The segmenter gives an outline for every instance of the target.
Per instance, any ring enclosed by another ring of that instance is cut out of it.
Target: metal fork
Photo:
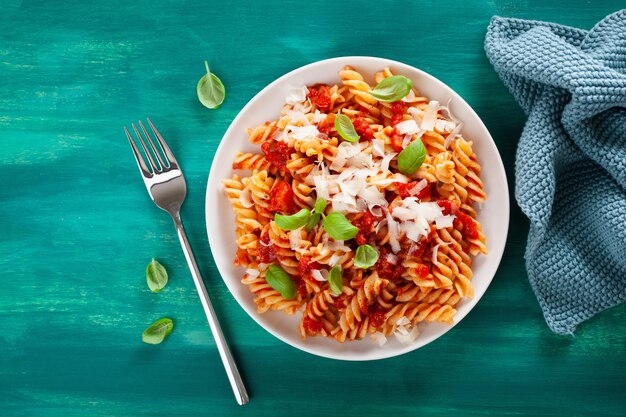
[[[180,209],[186,197],[186,183],[182,172],[172,152],[157,129],[148,117],[148,123],[160,147],[161,155],[157,149],[150,135],[142,122],[138,122],[141,132],[133,122],[132,128],[147,158],[146,162],[128,129],[124,128],[141,174],[149,194],[158,207],[170,214],[174,222],[180,242],[212,333],[238,404],[243,405],[250,400],[217,318],[196,262],[182,222],[180,216]]]

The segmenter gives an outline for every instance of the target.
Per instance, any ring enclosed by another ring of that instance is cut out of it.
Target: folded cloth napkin
[[[503,81],[528,116],[517,150],[515,167],[516,179],[515,199],[531,223],[525,257],[529,279],[550,328],[559,334],[572,334],[577,325],[603,310],[618,304],[626,299],[626,9],[608,16],[589,31],[544,22],[494,17],[489,26],[485,42],[487,56]]]

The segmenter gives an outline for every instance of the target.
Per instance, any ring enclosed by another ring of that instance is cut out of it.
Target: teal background
[[[512,185],[514,152],[525,118],[488,64],[482,45],[487,23],[493,14],[551,21],[586,28],[625,4],[615,1],[531,1],[317,2],[111,1],[1,1],[0,28],[0,411],[1,416],[256,416],[333,415],[618,416],[626,413],[626,309],[624,305],[605,312],[581,326],[574,337],[556,336],[549,331],[525,275],[523,256],[528,223],[513,203],[508,243],[500,268],[487,294],[461,324],[434,343],[404,356],[382,361],[353,363],[318,358],[287,346],[264,331],[238,306],[221,280],[210,254],[204,223],[204,191],[209,168],[223,133],[242,106],[265,85],[293,68],[325,58],[346,55],[373,55],[399,60],[429,72],[459,92],[481,116],[497,142]],[[235,404],[169,218],[149,201],[121,127],[147,115],[153,118],[184,168],[189,189],[183,215],[207,285],[253,398],[243,409]],[[227,99],[221,109],[210,112],[198,103],[194,86],[204,70],[205,58],[227,87]],[[173,317],[177,328],[160,347],[141,344],[142,329],[162,315]],[[170,270],[170,283],[160,294],[151,294],[145,283],[144,268],[154,256]]]

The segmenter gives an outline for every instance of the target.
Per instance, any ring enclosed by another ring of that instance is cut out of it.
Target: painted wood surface
[[[626,307],[617,307],[582,325],[574,337],[555,336],[547,328],[524,271],[523,256],[528,223],[514,203],[508,244],[500,269],[484,298],[460,325],[433,344],[398,358],[366,363],[349,363],[314,357],[283,344],[256,325],[235,302],[218,275],[208,247],[204,223],[204,190],[214,152],[226,128],[243,105],[266,84],[292,69],[317,60],[342,55],[374,55],[403,61],[433,74],[459,92],[481,116],[498,144],[512,185],[514,152],[525,118],[486,60],[482,44],[488,20],[495,14],[552,21],[587,28],[624,4],[617,1],[467,1],[377,2],[189,1],[185,2],[111,1],[106,2],[3,0],[0,15],[0,315],[0,416],[215,416],[372,415],[617,416],[626,413]],[[140,180],[120,127],[149,114],[167,137],[186,174],[189,192],[183,215],[207,285],[250,390],[252,401],[244,409],[235,405],[169,218],[152,205]],[[212,112],[200,106],[194,94],[206,58],[227,86],[228,96],[222,108]],[[172,316],[177,326],[167,342],[157,347],[142,344],[139,337],[146,326],[161,316]],[[158,295],[148,292],[143,269],[154,256],[171,271],[169,286]]]

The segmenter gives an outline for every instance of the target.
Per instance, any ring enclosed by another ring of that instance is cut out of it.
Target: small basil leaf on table
[[[146,269],[146,278],[148,286],[152,292],[158,292],[165,287],[168,281],[168,276],[167,272],[163,266],[157,261],[153,258],[149,264]]]
[[[378,252],[371,246],[366,244],[360,246],[357,248],[354,260],[354,266],[358,268],[365,269],[370,267],[375,264],[379,257]]]
[[[281,229],[286,230],[295,230],[305,225],[311,215],[310,210],[305,209],[301,209],[300,211],[292,215],[283,215],[276,213],[274,219],[276,223]]]
[[[332,212],[323,219],[323,227],[330,237],[336,240],[346,240],[354,238],[358,232],[358,228],[351,224],[349,220],[340,212]]]
[[[423,163],[426,156],[426,149],[421,139],[417,138],[406,147],[406,148],[402,150],[398,156],[398,170],[404,174],[410,175],[417,171],[417,170]]]
[[[331,292],[335,295],[340,295],[342,292],[343,283],[342,278],[342,268],[340,265],[336,265],[329,271],[328,280]]]
[[[306,231],[309,232],[318,224],[321,218],[321,214],[316,212],[309,217],[309,218],[306,224]]]
[[[172,331],[174,327],[173,321],[169,318],[162,318],[156,321],[145,330],[142,335],[142,342],[149,344],[160,344]]]
[[[265,273],[265,277],[267,282],[270,286],[281,294],[284,298],[288,300],[293,299],[296,295],[296,286],[291,278],[280,266],[273,264],[267,269]]]
[[[205,60],[206,73],[199,81],[197,85],[197,93],[199,101],[206,107],[210,109],[216,109],[223,103],[225,96],[225,88],[221,80],[209,70],[208,62]]]
[[[317,213],[322,214],[324,211],[327,205],[327,203],[325,199],[323,198],[318,198],[316,202],[315,201],[314,209],[315,213]]]
[[[412,87],[412,81],[408,78],[400,75],[396,75],[384,79],[376,85],[376,87],[370,91],[370,94],[379,101],[386,102],[394,102],[402,99],[409,93]]]
[[[337,114],[335,118],[335,127],[340,136],[345,140],[351,142],[355,142],[359,141],[360,137],[356,131],[352,122],[349,117],[343,114]]]

